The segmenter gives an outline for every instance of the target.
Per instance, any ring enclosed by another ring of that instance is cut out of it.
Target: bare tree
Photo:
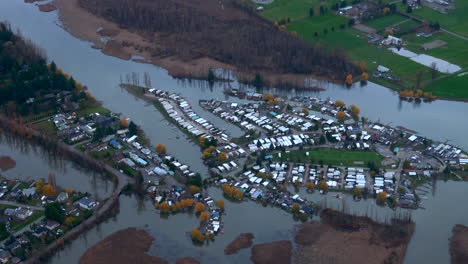
[[[151,78],[148,72],[145,72],[144,75],[144,83],[145,87],[149,89],[150,88],[152,87],[151,82]]]
[[[416,73],[415,87],[416,89],[420,89],[422,78],[423,72],[424,71],[420,70]]]
[[[434,62],[432,62],[431,65],[431,77],[433,81],[437,76],[438,72],[437,64]]]

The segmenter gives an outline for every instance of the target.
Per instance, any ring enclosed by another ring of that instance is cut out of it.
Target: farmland
[[[425,90],[433,93],[433,95],[446,98],[454,98],[468,100],[468,88],[466,84],[468,83],[468,73],[466,70],[465,72],[456,74],[443,78],[436,80],[426,87]]]

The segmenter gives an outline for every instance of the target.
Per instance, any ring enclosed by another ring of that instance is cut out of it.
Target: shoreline
[[[165,69],[172,78],[207,80],[209,69],[222,69],[234,73],[239,82],[246,84],[253,81],[256,73],[244,72],[234,66],[206,57],[200,57],[187,61],[180,59],[177,55],[166,57],[154,57],[147,51],[152,47],[165,45],[161,43],[152,43],[143,36],[137,33],[121,28],[119,25],[96,16],[78,6],[77,0],[55,0],[51,2],[57,8],[58,18],[62,25],[61,27],[71,35],[81,40],[87,41],[93,43],[92,47],[99,50],[106,55],[116,57],[125,60],[131,60],[137,62],[150,64]],[[334,83],[341,83],[336,80],[313,75],[282,73],[276,73],[263,71],[259,71],[263,78],[266,86],[271,87],[285,87],[305,89],[315,88],[309,86],[306,81],[311,79],[328,81]],[[114,34],[105,34],[110,31]],[[224,76],[220,77],[226,81]]]

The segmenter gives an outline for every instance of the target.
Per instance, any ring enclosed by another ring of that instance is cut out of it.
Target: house
[[[11,258],[12,257],[11,254],[7,251],[3,249],[0,249],[0,262],[3,263],[7,263]]]
[[[384,45],[400,45],[402,44],[402,40],[399,38],[389,35],[389,36],[386,37],[388,38],[383,39],[381,43]]]
[[[14,264],[18,264],[21,263],[21,259],[17,257],[13,257],[10,262],[10,263]]]
[[[21,220],[24,220],[29,217],[33,214],[33,211],[31,210],[32,209],[19,207],[14,209],[10,208],[5,209],[4,215],[5,213],[5,215],[17,218]]]
[[[57,201],[59,202],[63,202],[68,199],[68,194],[65,192],[61,192],[57,197]]]
[[[45,228],[46,228],[51,231],[52,231],[60,226],[60,223],[57,222],[53,220],[49,220],[49,218],[46,223]]]
[[[121,149],[122,147],[122,146],[117,140],[113,139],[112,138],[109,142],[109,146],[110,144],[113,148],[117,149]]]
[[[382,73],[386,73],[390,71],[390,69],[381,65],[380,64],[377,68],[378,71]]]
[[[24,189],[22,191],[22,195],[28,197],[32,196],[36,194],[36,190],[33,186],[32,188]]]
[[[47,229],[46,228],[42,226],[38,226],[34,231],[33,229],[33,235],[40,238],[46,235],[47,231]]]
[[[86,209],[90,210],[96,206],[98,204],[95,201],[87,197],[84,197],[77,201],[77,203],[82,209]]]

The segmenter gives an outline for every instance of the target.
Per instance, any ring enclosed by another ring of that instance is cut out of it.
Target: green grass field
[[[384,16],[370,21],[364,24],[366,25],[373,28],[377,30],[382,30],[388,27],[408,19],[398,14],[393,14],[385,16]]]
[[[33,125],[34,128],[48,135],[54,135],[57,133],[57,129],[52,121],[47,120],[43,120],[45,121],[42,121]]]
[[[313,40],[314,34],[316,31],[320,35],[324,36],[324,30],[327,29],[328,33],[333,34],[332,27],[334,27],[335,32],[340,30],[340,25],[343,24],[347,26],[347,22],[348,20],[344,17],[333,14],[328,14],[326,15],[313,17],[309,17],[296,21],[292,23],[288,26],[288,31],[297,31],[298,35],[306,39]]]
[[[448,98],[454,98],[468,100],[468,71],[463,71],[465,72],[453,75],[443,78],[437,80],[428,85],[424,90],[432,93],[436,96]],[[459,76],[464,73],[466,73],[462,76]]]
[[[375,152],[369,151],[355,151],[347,150],[325,149],[318,149],[316,150],[304,150],[292,151],[288,153],[283,153],[283,161],[290,161],[304,163],[318,163],[321,161],[326,164],[337,166],[358,166],[365,167],[370,160],[378,164],[383,160],[382,156]],[[282,160],[278,157],[278,153],[272,158],[275,160]],[[306,156],[307,151],[310,155]]]
[[[87,107],[83,109],[78,110],[77,113],[78,116],[83,116],[95,113],[104,114],[102,115],[110,113],[110,111],[102,106],[100,105],[96,105],[98,106],[93,106]]]
[[[464,0],[455,0],[455,9],[449,11],[449,14],[444,14],[424,6],[420,9],[414,10],[411,15],[415,16],[424,20],[435,22],[439,22],[442,27],[448,30],[462,35],[468,37],[468,17],[467,13],[468,7],[468,1]],[[398,8],[400,10],[406,10],[406,7],[399,3]]]
[[[263,16],[273,21],[277,20],[284,17],[288,17],[293,20],[303,17],[309,16],[309,9],[313,7],[315,12],[319,11],[320,0],[276,0],[272,3],[267,5],[259,5],[264,7],[265,10],[262,13]]]
[[[468,67],[468,41],[463,40],[450,34],[441,32],[442,33],[437,33],[430,37],[418,37],[414,34],[409,34],[404,36],[403,39],[408,44],[407,48],[415,52],[427,54],[447,61],[458,65],[463,68]],[[435,40],[441,40],[447,43],[445,46],[425,51],[421,51],[422,44],[428,43]]]

